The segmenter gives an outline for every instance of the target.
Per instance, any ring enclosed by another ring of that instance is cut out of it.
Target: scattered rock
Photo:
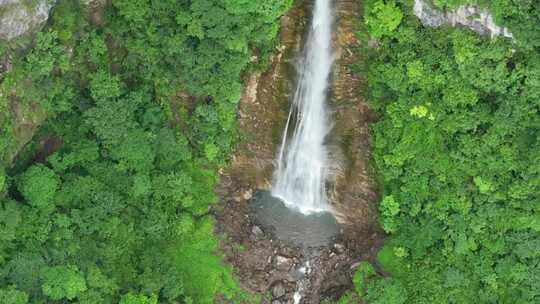
[[[292,248],[287,246],[284,246],[279,249],[279,255],[286,257],[291,258],[295,257],[298,253],[298,251]]]
[[[285,288],[281,282],[275,285],[272,290],[272,294],[274,298],[279,298],[284,296],[286,292],[285,289]]]
[[[334,243],[334,248],[336,252],[336,253],[340,254],[344,253],[345,249],[345,246],[342,244],[336,243],[335,245]]]
[[[263,236],[264,234],[264,233],[260,227],[255,225],[255,226],[252,227],[252,231],[251,229],[253,235],[258,238]]]
[[[105,21],[105,12],[108,0],[79,0],[83,5],[88,16],[89,22],[94,26],[99,27],[103,25]]]
[[[379,40],[375,38],[370,38],[368,41],[368,47],[371,48],[377,48],[379,44]]]
[[[350,266],[350,269],[353,270],[360,266],[361,263],[360,262],[356,262]]]
[[[252,190],[251,189],[247,190],[246,192],[244,192],[243,197],[244,201],[245,199],[246,201],[251,199],[253,194]]]
[[[278,255],[275,259],[275,265],[277,269],[287,271],[291,268],[293,264],[293,260],[289,258],[282,256]]]

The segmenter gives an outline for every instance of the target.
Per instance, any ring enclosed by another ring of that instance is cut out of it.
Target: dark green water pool
[[[250,203],[250,207],[256,223],[265,231],[270,233],[276,238],[290,245],[306,248],[313,248],[327,246],[332,243],[340,231],[340,227],[332,213],[328,212],[323,212],[313,213],[306,215],[297,210],[290,208],[281,200],[272,196],[269,191],[260,191],[255,195]]]

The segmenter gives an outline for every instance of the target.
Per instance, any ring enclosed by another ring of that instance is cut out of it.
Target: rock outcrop
[[[465,5],[461,6],[456,9],[443,11],[439,10],[433,6],[426,0],[415,0],[413,9],[414,15],[418,17],[425,26],[435,27],[439,27],[443,25],[458,26],[462,26],[470,29],[482,35],[493,37],[500,36],[511,38],[514,38],[508,28],[498,26],[495,22],[493,17],[490,12],[475,5]]]
[[[39,31],[48,19],[50,10],[53,6],[55,1],[51,0],[38,0],[34,1],[14,0],[0,0],[0,40],[4,40],[8,41],[21,36]]]
[[[377,201],[377,195],[375,186],[371,177],[369,165],[371,157],[371,137],[369,125],[375,118],[367,102],[362,96],[362,90],[365,86],[365,79],[353,71],[353,66],[362,60],[360,59],[362,45],[356,35],[361,13],[358,1],[354,0],[337,0],[336,5],[336,16],[337,14],[335,45],[337,58],[332,79],[330,105],[334,113],[334,127],[329,136],[328,141],[333,175],[330,181],[330,196],[335,209],[338,220],[343,223],[352,223],[365,220],[364,225],[370,225],[372,219],[376,218],[376,213],[371,212],[373,203]]]

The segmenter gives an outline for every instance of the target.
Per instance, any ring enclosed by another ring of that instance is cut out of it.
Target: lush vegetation
[[[497,0],[480,2],[493,10],[499,23],[510,28],[517,40],[501,39],[491,40],[464,29],[440,28],[424,28],[412,14],[411,1],[373,0],[366,3],[365,14],[366,26],[371,36],[380,37],[378,48],[371,51],[368,75],[371,104],[380,116],[374,127],[375,145],[374,160],[381,179],[383,198],[380,204],[381,224],[389,236],[383,249],[379,252],[377,265],[361,264],[355,276],[355,294],[368,303],[394,304],[401,303],[540,303],[540,44],[540,11],[532,1]],[[455,6],[467,1],[434,1],[440,6]],[[345,303],[354,298],[352,294],[341,300]]]
[[[241,0],[112,0],[104,15],[91,18],[85,6],[77,0],[60,0],[55,8],[50,23],[35,39],[34,46],[16,59],[10,72],[0,76],[0,154],[4,160],[0,168],[0,302],[7,304],[42,303],[111,303],[134,304],[167,303],[212,303],[216,295],[232,301],[243,297],[232,278],[231,271],[216,252],[218,241],[213,235],[213,222],[208,213],[210,205],[216,201],[213,189],[217,180],[217,170],[224,165],[234,145],[236,105],[240,94],[242,72],[264,66],[267,55],[273,48],[277,27],[276,19],[292,5],[290,0],[247,1]],[[42,159],[35,157],[29,145],[29,158],[20,153],[15,167],[8,163],[16,151],[21,114],[47,119],[35,137],[35,147],[40,147],[39,141],[62,143],[53,148],[41,147]]]
[[[217,296],[232,302],[246,299],[232,278],[231,269],[222,263],[208,208],[217,200],[213,192],[219,168],[225,164],[236,142],[235,116],[243,72],[263,67],[274,45],[278,18],[291,4],[292,0],[112,0],[99,17],[78,0],[59,0],[47,28],[35,37],[32,48],[9,55],[15,59],[10,71],[0,75],[0,304],[67,303],[95,304],[212,303]],[[365,25],[369,35],[378,39],[378,48],[370,50],[368,73],[370,101],[380,120],[373,127],[375,139],[374,161],[382,182],[381,225],[389,236],[374,265],[362,262],[353,279],[355,287],[340,303],[364,302],[386,304],[411,303],[540,303],[540,30],[540,11],[533,1],[491,0],[433,0],[439,8],[451,8],[466,3],[476,3],[491,10],[498,23],[511,29],[515,39],[489,39],[463,29],[423,27],[413,15],[411,0],[368,0],[365,4]],[[20,135],[41,124],[32,144],[21,152]],[[10,46],[0,45],[0,55],[14,51]]]

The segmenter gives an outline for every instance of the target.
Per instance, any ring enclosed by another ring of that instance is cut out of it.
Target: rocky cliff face
[[[49,17],[49,12],[53,6],[55,1],[51,0],[37,0],[33,1],[15,0],[0,0],[0,40],[6,40],[8,41],[21,36],[39,31]]]
[[[492,37],[501,36],[513,38],[512,33],[506,28],[498,26],[495,22],[490,12],[475,5],[460,6],[457,9],[444,11],[439,10],[434,7],[426,0],[415,0],[413,10],[414,14],[418,17],[425,26],[438,27],[443,25],[458,26],[462,26],[470,29],[480,34]]]
[[[383,234],[377,221],[378,215],[377,207],[378,199],[378,193],[373,172],[370,166],[372,141],[370,125],[376,118],[363,95],[366,84],[365,75],[354,69],[365,65],[367,50],[367,41],[361,41],[357,36],[362,19],[361,3],[357,0],[336,0],[336,33],[335,40],[336,58],[330,95],[330,105],[333,111],[334,127],[328,137],[328,142],[333,174],[328,183],[331,200],[334,208],[336,217],[342,225],[343,232],[341,236],[341,240],[347,249],[351,251],[353,259],[369,259],[374,256],[382,241]]]
[[[329,136],[329,148],[331,155],[333,171],[333,177],[330,181],[331,200],[334,204],[338,218],[342,223],[350,223],[362,219],[375,218],[375,214],[370,213],[370,205],[377,200],[376,189],[370,177],[369,167],[371,146],[371,140],[369,124],[375,119],[366,101],[362,96],[362,91],[365,86],[365,79],[353,71],[353,66],[359,62],[360,58],[362,45],[356,35],[361,17],[361,13],[358,1],[354,0],[338,0],[336,10],[337,19],[335,45],[337,59],[335,65],[331,90],[331,106],[334,111],[334,117],[335,125]]]

